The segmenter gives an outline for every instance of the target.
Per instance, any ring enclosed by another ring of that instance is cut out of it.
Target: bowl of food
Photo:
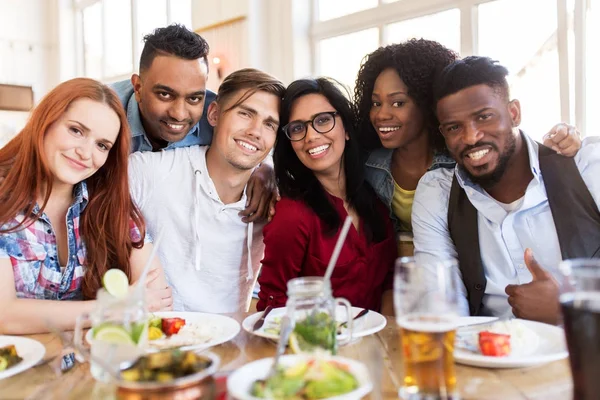
[[[320,399],[341,400],[358,399],[370,393],[372,386],[367,368],[361,362],[341,357],[316,357],[305,355],[287,355],[280,358],[278,369],[274,375],[266,379],[273,362],[273,358],[266,358],[247,364],[233,373],[227,380],[227,391],[234,399],[243,400],[255,400],[266,399],[285,400],[298,399],[309,400]]]
[[[219,356],[209,352],[198,353],[192,350],[169,349],[141,356],[132,363],[121,365],[117,386],[122,390],[137,391],[165,391],[183,388],[197,384],[210,377],[216,372],[219,366]]]

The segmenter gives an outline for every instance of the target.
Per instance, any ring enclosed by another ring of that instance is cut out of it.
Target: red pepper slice
[[[185,325],[185,320],[181,318],[175,317],[177,318],[163,318],[161,322],[161,329],[165,335],[170,336],[178,333],[181,328]]]
[[[479,344],[480,350],[483,355],[490,356],[506,356],[510,355],[511,350],[510,341],[510,335],[504,334],[500,334],[487,331],[483,331],[479,333]]]

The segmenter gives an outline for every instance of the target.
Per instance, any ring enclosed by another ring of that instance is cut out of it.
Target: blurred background
[[[436,40],[463,55],[483,55],[495,58],[509,69],[512,97],[521,100],[523,115],[522,128],[533,137],[540,138],[555,123],[562,121],[575,124],[584,135],[600,135],[600,122],[593,118],[593,112],[600,109],[600,100],[594,95],[600,87],[600,47],[592,39],[600,37],[600,0],[79,0],[0,0],[0,147],[25,124],[30,108],[46,93],[61,81],[78,76],[92,77],[108,83],[129,78],[137,70],[143,36],[158,27],[178,22],[201,34],[211,46],[209,88],[216,91],[221,79],[234,70],[248,66],[259,68],[275,75],[286,83],[307,75],[329,75],[352,88],[362,58],[378,47],[415,37]]]

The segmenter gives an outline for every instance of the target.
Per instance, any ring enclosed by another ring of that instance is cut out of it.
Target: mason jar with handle
[[[123,297],[116,297],[110,294],[105,289],[100,289],[97,294],[96,307],[91,313],[84,313],[77,318],[75,328],[75,337],[74,344],[79,352],[90,361],[90,370],[95,379],[104,382],[109,382],[111,377],[118,376],[119,366],[127,362],[131,362],[144,354],[148,338],[148,318],[143,297],[136,290]],[[82,339],[83,327],[91,324],[91,329],[86,336],[91,348],[90,353],[84,348]]]
[[[294,325],[294,329],[290,338],[290,345],[295,352],[317,352],[324,351],[336,355],[338,344],[342,345],[352,341],[353,322],[352,307],[349,301],[343,298],[333,298],[330,282],[321,277],[301,277],[290,280],[287,285],[287,291],[288,299],[286,304],[287,314]],[[340,327],[336,319],[336,311],[343,308],[345,312],[346,318],[340,321],[347,321],[347,329]],[[343,339],[338,342],[338,332]]]

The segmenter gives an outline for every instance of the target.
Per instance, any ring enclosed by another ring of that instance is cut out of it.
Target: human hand
[[[243,222],[255,222],[270,221],[275,213],[275,204],[280,200],[273,168],[268,165],[263,163],[260,167],[255,170],[248,183],[246,191],[247,198],[246,209],[239,213]]]
[[[512,308],[513,314],[518,318],[533,320],[553,324],[558,324],[560,312],[558,299],[559,289],[557,281],[553,278],[551,274],[544,270],[534,258],[532,250],[528,248],[525,252],[524,257],[525,263],[533,277],[532,282],[520,285],[507,285],[505,291],[508,296],[508,302]]]
[[[576,127],[565,123],[559,123],[552,128],[543,138],[543,144],[546,146],[551,148],[558,153],[568,157],[573,157],[580,150],[582,142],[580,134]]]
[[[151,284],[160,276],[160,269],[152,269],[147,276],[145,286],[145,300],[149,312],[162,311],[168,311],[172,310],[173,301],[172,296],[172,291],[170,287],[160,288],[153,288]]]

